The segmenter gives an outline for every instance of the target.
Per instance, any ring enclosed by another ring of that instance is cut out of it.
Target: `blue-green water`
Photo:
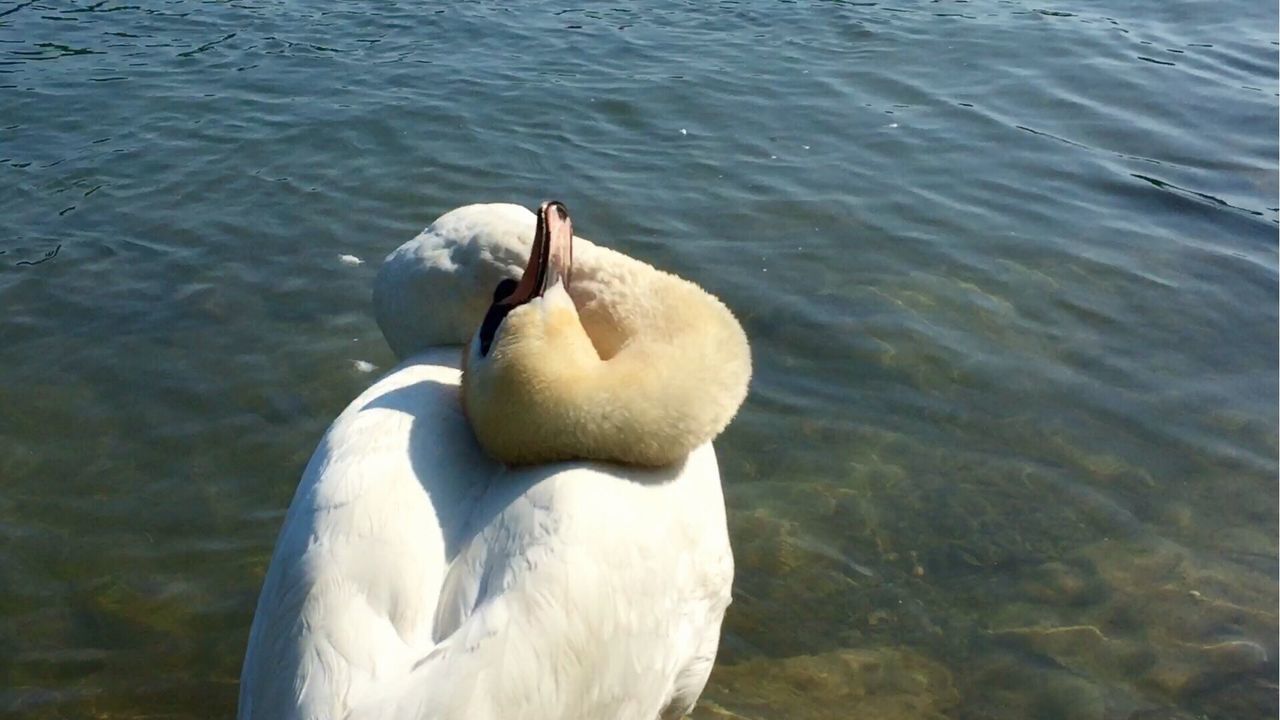
[[[327,423],[373,378],[354,363],[393,364],[372,319],[369,295],[379,259],[443,211],[471,201],[565,199],[583,235],[699,280],[738,312],[753,340],[758,371],[749,403],[719,443],[739,572],[720,657],[698,718],[1273,718],[1277,711],[1277,10],[1273,2],[1109,1],[1044,4],[1014,0],[842,2],[648,2],[630,7],[492,3],[0,1],[0,714],[16,717],[197,718],[232,715],[247,628],[269,551],[301,469]]]

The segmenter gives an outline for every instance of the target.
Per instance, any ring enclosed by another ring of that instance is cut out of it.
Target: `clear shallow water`
[[[736,308],[754,341],[758,371],[749,405],[719,443],[739,570],[718,667],[697,718],[1262,718],[1276,715],[1277,331],[1276,10],[1272,3],[1108,2],[656,3],[625,9],[480,4],[107,3],[0,2],[0,574],[0,713],[16,717],[200,718],[232,715],[245,636],[270,548],[299,473],[326,424],[372,379],[353,363],[393,364],[370,315],[369,290],[380,258],[443,211],[466,201],[565,199],[584,235],[696,279]]]

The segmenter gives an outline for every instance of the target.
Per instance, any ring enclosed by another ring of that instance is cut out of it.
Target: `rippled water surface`
[[[467,3],[0,0],[0,713],[10,717],[197,718],[232,715],[248,624],[275,535],[302,467],[328,423],[372,378],[355,363],[392,364],[368,300],[379,259],[443,211],[471,201],[565,199],[584,235],[698,280],[737,310],[753,340],[758,367],[751,400],[719,443],[739,573],[716,672],[695,718],[824,718],[1273,718],[1277,713],[1277,13],[1275,3],[1107,0],[1044,5],[1020,0],[837,2],[646,2],[631,6]]]

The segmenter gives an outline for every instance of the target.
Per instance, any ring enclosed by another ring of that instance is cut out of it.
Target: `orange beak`
[[[539,207],[533,247],[525,270],[514,291],[500,302],[504,304],[519,305],[538,297],[560,281],[568,288],[572,266],[572,224],[566,207],[558,201],[546,201]]]

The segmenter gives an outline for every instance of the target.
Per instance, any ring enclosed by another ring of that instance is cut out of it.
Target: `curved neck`
[[[691,283],[651,269],[643,277],[615,288],[601,304],[587,303],[580,313],[569,300],[527,305],[512,313],[492,354],[463,373],[464,401],[478,439],[496,458],[515,465],[573,459],[591,459],[657,467],[675,463],[724,429],[745,397],[750,374],[750,353],[742,328],[723,303]],[[608,327],[622,339],[611,356],[600,358],[592,327]]]

